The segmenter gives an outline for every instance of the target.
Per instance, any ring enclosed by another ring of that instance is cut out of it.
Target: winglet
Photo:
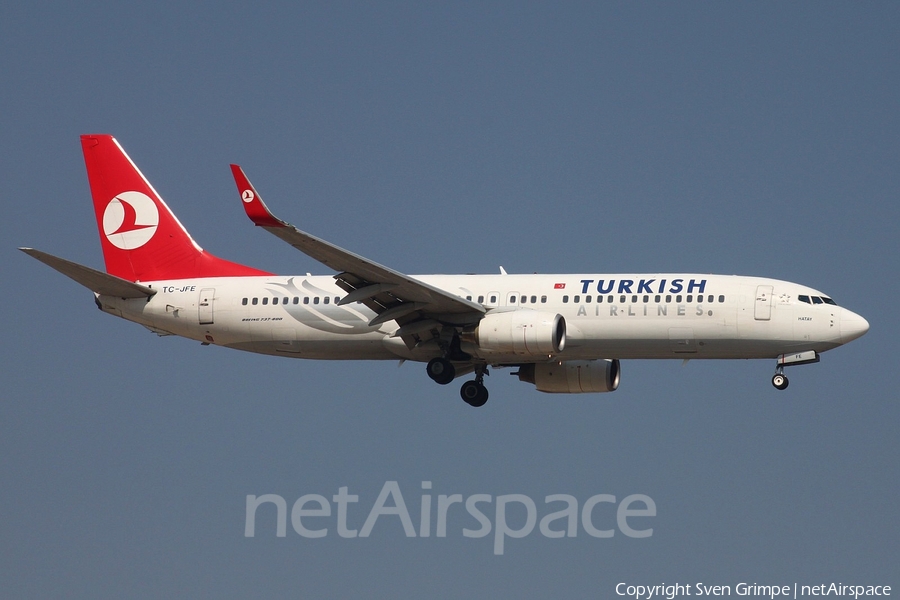
[[[279,228],[288,226],[289,225],[274,216],[265,204],[239,165],[231,164],[230,166],[247,215],[255,225],[263,227],[272,227]]]

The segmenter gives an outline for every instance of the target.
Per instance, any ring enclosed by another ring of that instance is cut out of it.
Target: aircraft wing
[[[134,298],[149,297],[155,294],[156,290],[150,288],[61,258],[30,248],[19,248],[20,250],[63,274],[97,294],[125,298]]]
[[[373,325],[395,320],[409,331],[420,330],[415,324],[420,321],[425,325],[430,321],[458,325],[477,323],[486,312],[483,306],[447,292],[358,255],[298,229],[272,214],[239,166],[232,164],[231,169],[247,215],[256,225],[262,227],[307,255],[338,272],[335,276],[338,285],[348,293],[339,304],[361,302],[378,314],[369,324]],[[399,335],[406,337],[402,327]]]

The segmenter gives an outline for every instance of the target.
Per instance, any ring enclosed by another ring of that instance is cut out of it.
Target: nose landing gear
[[[787,388],[789,384],[788,378],[781,372],[783,368],[779,367],[776,373],[772,378],[772,383],[775,388],[779,390],[783,390]]]
[[[811,350],[789,354],[782,354],[777,357],[775,374],[772,378],[772,383],[775,388],[779,390],[783,390],[787,388],[789,384],[787,377],[783,373],[784,367],[818,363],[820,359],[819,353]]]
[[[787,388],[789,384],[788,378],[783,374],[784,366],[783,362],[780,359],[776,366],[776,370],[775,374],[772,378],[772,383],[775,388],[779,390],[783,390]]]

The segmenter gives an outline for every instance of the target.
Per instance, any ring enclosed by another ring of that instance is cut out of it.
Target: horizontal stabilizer
[[[20,250],[54,269],[94,292],[103,295],[125,298],[133,298],[150,297],[157,291],[150,288],[49,254],[30,248],[19,248]]]

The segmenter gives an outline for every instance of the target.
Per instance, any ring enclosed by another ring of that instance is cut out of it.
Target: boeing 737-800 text
[[[864,318],[837,305],[828,295],[798,284],[766,278],[682,273],[533,275],[492,275],[406,275],[310,235],[273,216],[239,166],[231,166],[243,206],[252,222],[338,273],[333,276],[280,276],[217,258],[199,247],[115,139],[107,135],[84,135],[81,139],[106,268],[106,273],[26,247],[21,250],[92,290],[101,311],[138,323],[161,335],[177,335],[210,344],[277,356],[345,360],[401,359],[427,363],[427,376],[443,385],[462,375],[475,374],[461,386],[461,396],[471,406],[482,406],[489,396],[483,382],[489,367],[515,367],[518,378],[550,393],[610,392],[620,384],[620,359],[775,359],[773,385],[780,390],[788,386],[783,367],[818,362],[819,354],[862,336],[870,327]]]

